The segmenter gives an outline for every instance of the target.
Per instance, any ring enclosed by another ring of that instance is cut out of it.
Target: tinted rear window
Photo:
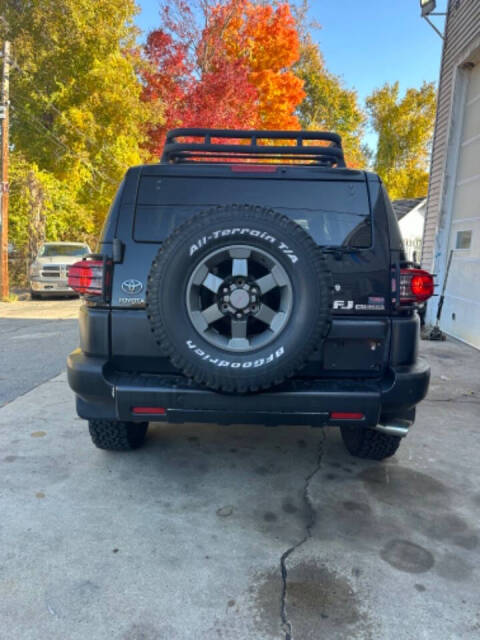
[[[47,245],[43,245],[39,253],[39,257],[53,257],[58,256],[77,257],[81,257],[89,253],[89,250],[87,246],[69,245],[55,245],[49,244]]]
[[[262,178],[258,179],[243,178],[167,177],[144,176],[140,182],[135,220],[134,237],[136,241],[151,242],[163,241],[172,231],[195,213],[217,205],[248,203],[269,207],[290,217],[308,231],[320,246],[334,246],[369,247],[371,243],[371,223],[366,183],[357,181],[286,180]]]

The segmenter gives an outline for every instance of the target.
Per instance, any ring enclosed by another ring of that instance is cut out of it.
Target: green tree
[[[362,137],[364,132],[365,116],[359,106],[356,91],[345,88],[339,78],[327,70],[320,50],[304,30],[300,59],[295,68],[296,75],[304,81],[305,98],[298,108],[298,114],[302,128],[335,131],[341,135],[346,157],[347,165],[355,167],[364,167],[367,162],[366,151],[362,145]]]
[[[46,240],[57,241],[77,239],[91,239],[95,231],[94,223],[84,206],[77,202],[75,192],[70,189],[67,181],[58,180],[51,172],[40,170],[36,164],[26,161],[18,151],[14,151],[11,156],[9,236],[16,248],[15,259],[12,265],[12,278],[18,284],[26,284],[29,264],[36,255],[41,244]]]
[[[133,24],[133,18],[137,10],[134,0],[41,0],[0,0],[0,34],[12,41],[11,99],[12,105],[11,141],[13,146],[10,208],[13,221],[11,240],[20,246],[29,227],[27,199],[28,188],[34,189],[33,200],[41,192],[47,236],[53,238],[67,235],[71,240],[85,238],[85,234],[97,233],[126,168],[145,160],[146,124],[158,119],[159,105],[147,104],[140,99],[142,87],[137,74],[140,57],[135,42],[137,31]],[[24,193],[18,200],[14,193]]]
[[[422,197],[427,196],[429,160],[433,133],[436,104],[436,93],[433,83],[424,83],[419,89],[409,88],[403,97],[400,97],[399,82],[384,85],[376,90],[367,98],[366,105],[372,127],[378,136],[378,144],[374,162],[374,168],[382,178],[392,198]]]

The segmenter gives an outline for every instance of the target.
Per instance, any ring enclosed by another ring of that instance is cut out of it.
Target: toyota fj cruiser
[[[85,298],[80,313],[80,347],[68,357],[68,381],[76,396],[78,416],[87,419],[93,443],[102,449],[133,449],[143,442],[150,421],[232,424],[338,426],[350,454],[380,460],[394,453],[413,422],[417,403],[425,397],[429,382],[429,366],[418,356],[419,320],[415,306],[433,294],[433,276],[406,263],[399,228],[387,194],[378,175],[345,167],[340,137],[334,133],[181,129],[168,133],[161,163],[129,168],[108,215],[97,254],[87,256],[69,269],[69,285]]]

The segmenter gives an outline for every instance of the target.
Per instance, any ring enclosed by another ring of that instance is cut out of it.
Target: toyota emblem
[[[129,279],[122,282],[121,287],[123,292],[130,295],[134,295],[140,293],[143,289],[143,284],[141,281],[134,279]]]

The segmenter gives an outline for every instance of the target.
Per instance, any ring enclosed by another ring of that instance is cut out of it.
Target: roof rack
[[[253,159],[260,161],[265,160],[286,161],[303,164],[311,164],[329,167],[346,167],[340,136],[330,132],[308,131],[284,131],[238,130],[195,128],[180,128],[168,131],[161,161],[169,163],[220,162],[247,162]],[[294,144],[287,144],[279,146],[271,144],[271,140],[283,140],[294,141]],[[305,145],[305,141],[314,141],[327,144]],[[234,144],[225,143],[224,140],[236,140]],[[196,138],[200,141],[191,142],[190,138]],[[258,144],[263,139],[267,144]],[[242,139],[247,143],[241,144]],[[188,140],[178,141],[183,138]]]

